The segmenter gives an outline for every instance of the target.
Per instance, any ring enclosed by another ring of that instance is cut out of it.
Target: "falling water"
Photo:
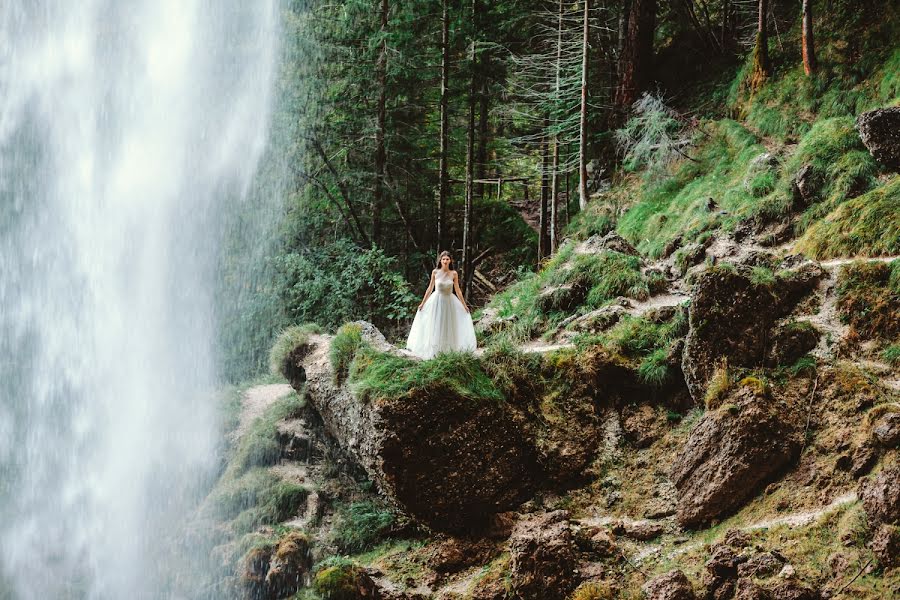
[[[215,426],[209,391],[215,384],[215,283],[222,230],[238,199],[246,194],[266,139],[278,39],[278,0],[17,0],[0,2],[0,598],[29,599],[88,598],[176,598],[166,573],[170,544],[213,464]]]

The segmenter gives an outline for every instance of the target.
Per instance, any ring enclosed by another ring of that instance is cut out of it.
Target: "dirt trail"
[[[855,502],[858,498],[855,492],[851,490],[835,498],[827,505],[815,509],[796,512],[735,527],[733,528],[748,532],[780,526],[785,526],[793,528],[809,525],[828,513],[838,509],[842,506]],[[638,550],[630,558],[633,562],[640,563],[651,557],[660,556],[665,548],[660,544],[647,544],[636,542]],[[670,560],[677,556],[691,551],[703,545],[704,541],[695,541],[677,547],[665,553],[664,560]],[[601,524],[610,522],[618,519],[605,518],[601,517],[582,521],[584,523]]]
[[[249,430],[255,420],[261,416],[269,406],[278,400],[294,392],[293,388],[288,383],[282,384],[269,384],[252,387],[246,390],[244,394],[239,424],[233,434],[233,439],[239,439]]]

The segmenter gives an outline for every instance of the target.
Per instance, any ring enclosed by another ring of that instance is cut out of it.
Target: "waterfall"
[[[278,49],[278,0],[16,0],[0,4],[0,599],[177,598],[169,576],[170,547],[215,465],[216,422],[211,390],[217,385],[214,296],[225,223],[247,193],[267,139]]]

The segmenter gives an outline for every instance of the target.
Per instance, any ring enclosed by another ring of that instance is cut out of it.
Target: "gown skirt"
[[[452,292],[453,284],[452,280],[446,281],[436,280],[435,289],[423,306],[416,314],[406,344],[407,349],[422,359],[430,359],[440,352],[451,351],[474,351],[477,345],[473,322],[471,316],[462,303]]]

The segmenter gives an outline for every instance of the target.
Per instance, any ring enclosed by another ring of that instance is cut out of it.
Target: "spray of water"
[[[278,39],[278,0],[37,0],[0,3],[0,598],[171,598],[165,571],[169,545],[213,463],[215,427],[209,391],[215,385],[214,290],[221,233],[235,199],[245,195],[266,141]]]

